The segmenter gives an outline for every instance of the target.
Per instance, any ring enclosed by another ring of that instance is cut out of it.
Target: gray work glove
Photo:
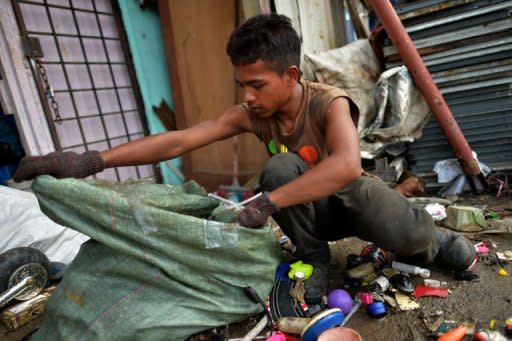
[[[272,202],[270,200],[268,196],[268,192],[264,192],[261,196],[256,199],[248,204],[240,213],[237,218],[237,221],[240,225],[252,228],[258,228],[263,226],[266,222],[269,216],[279,211],[279,208]]]
[[[31,179],[38,175],[47,174],[51,175],[57,178],[65,178],[67,177],[82,178],[101,172],[104,168],[104,163],[99,151],[88,151],[81,154],[70,152],[53,152],[43,156],[32,156],[24,157],[21,161],[18,170],[14,173],[13,178],[14,182],[19,182]]]

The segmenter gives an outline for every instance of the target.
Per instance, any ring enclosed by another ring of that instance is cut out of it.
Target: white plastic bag
[[[65,264],[69,264],[77,254],[82,243],[90,238],[81,233],[56,223],[51,220],[41,212],[36,198],[34,194],[0,185],[0,201],[2,204],[0,207],[0,254],[10,249],[24,246],[29,247],[33,247],[41,251],[53,262],[60,262]]]

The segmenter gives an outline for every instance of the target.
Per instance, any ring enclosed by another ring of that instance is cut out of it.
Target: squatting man
[[[239,213],[237,220],[241,225],[251,228],[261,227],[271,215],[296,247],[296,257],[314,266],[314,273],[305,283],[307,303],[318,303],[327,292],[330,255],[327,242],[353,236],[371,242],[402,257],[420,259],[425,262],[435,262],[450,270],[465,270],[475,258],[475,250],[469,241],[456,233],[437,228],[429,214],[424,210],[414,206],[403,196],[390,188],[383,182],[365,175],[361,163],[357,125],[359,112],[357,106],[342,89],[306,80],[301,77],[300,64],[300,39],[287,17],[276,14],[265,14],[251,17],[232,33],[226,49],[234,68],[236,81],[243,94],[243,103],[226,109],[218,118],[205,121],[185,129],[146,137],[101,152],[92,150],[79,154],[72,152],[54,152],[44,156],[30,156],[23,158],[14,177],[15,182],[30,179],[41,174],[49,174],[59,178],[71,177],[84,178],[110,167],[150,164],[171,159],[211,143],[248,132],[255,134],[267,148],[270,157],[263,169],[260,180],[261,195]]]

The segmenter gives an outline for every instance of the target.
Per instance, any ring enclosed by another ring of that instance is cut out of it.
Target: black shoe
[[[322,302],[322,297],[327,296],[328,286],[328,281],[329,265],[322,263],[309,263],[313,265],[314,269],[311,277],[304,282],[305,288],[305,297],[306,303],[311,304],[318,304]]]
[[[440,228],[437,228],[435,237],[439,248],[435,258],[435,262],[446,269],[455,271],[457,272],[467,270],[474,262],[476,255],[476,251],[474,247],[468,239],[452,231]]]

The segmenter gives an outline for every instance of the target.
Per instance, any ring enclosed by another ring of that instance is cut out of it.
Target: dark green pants
[[[314,202],[284,208],[272,216],[297,248],[296,255],[299,259],[312,262],[329,262],[330,256],[327,241],[333,241],[352,236],[371,242],[386,250],[393,251],[404,257],[418,256],[426,262],[432,261],[437,249],[435,238],[435,225],[429,214],[423,209],[415,207],[402,195],[391,189],[384,182],[368,177],[362,176],[330,196]],[[267,162],[260,180],[261,190],[271,191],[291,181],[306,172],[308,168],[305,162],[293,153],[276,154]],[[307,187],[302,191],[309,191]]]

